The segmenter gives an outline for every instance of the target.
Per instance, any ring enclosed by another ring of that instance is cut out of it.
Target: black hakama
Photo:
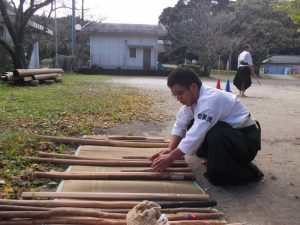
[[[233,83],[237,88],[238,90],[243,91],[244,91],[250,87],[252,83],[251,78],[251,72],[249,67],[247,66],[242,66],[244,67],[239,67],[237,72],[234,78]]]
[[[237,129],[232,128],[230,125],[224,122],[218,122],[214,127],[209,130],[204,141],[204,142],[197,153],[198,156],[207,159],[207,170],[205,175],[210,182],[215,185],[240,184],[252,181],[259,181],[263,176],[262,172],[251,162],[255,157],[258,151],[261,147],[261,131],[258,123],[245,128]]]

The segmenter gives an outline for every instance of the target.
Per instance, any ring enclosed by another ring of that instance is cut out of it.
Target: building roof
[[[82,29],[83,32],[107,33],[116,33],[137,34],[149,34],[161,36],[165,36],[167,35],[167,31],[165,27],[161,24],[156,25],[138,24],[130,24],[110,23],[95,23],[95,22],[90,24]]]
[[[300,64],[300,55],[276,55],[269,57],[261,62],[264,64]]]

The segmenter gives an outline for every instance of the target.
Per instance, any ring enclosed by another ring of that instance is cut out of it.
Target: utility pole
[[[84,20],[84,0],[82,0],[82,17],[81,18],[83,22]]]
[[[72,56],[76,57],[76,35],[75,26],[76,22],[75,11],[75,0],[72,0]],[[76,59],[75,60],[76,62]]]
[[[55,68],[59,67],[58,66],[58,61],[57,57],[58,53],[57,55],[58,46],[58,42],[57,37],[58,39],[57,30],[58,32],[57,27],[57,18],[56,9],[57,11],[56,6],[56,0],[54,2],[55,15],[55,19],[54,22],[55,22],[54,26],[55,34]]]

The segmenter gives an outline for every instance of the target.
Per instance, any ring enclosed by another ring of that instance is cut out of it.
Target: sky
[[[143,24],[158,24],[158,18],[162,12],[164,8],[170,7],[174,7],[178,0],[84,0],[85,8],[88,8],[88,10],[85,14],[85,19],[90,19],[97,20],[100,18],[106,18],[103,22],[110,23],[120,23]],[[76,0],[76,8],[81,8],[81,0]],[[92,14],[92,18],[88,16]]]

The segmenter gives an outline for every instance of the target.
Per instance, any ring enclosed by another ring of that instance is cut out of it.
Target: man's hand
[[[152,158],[153,158],[152,162],[153,162],[151,166],[153,170],[157,172],[161,172],[167,169],[175,160],[180,159],[183,157],[184,153],[178,148],[177,148],[172,151],[168,150],[162,151],[158,153],[151,157]]]
[[[171,150],[167,149],[163,149],[165,150],[162,150],[159,152],[150,157],[150,161],[153,161],[151,162],[156,161],[154,160],[162,154],[167,154],[171,152]]]
[[[172,153],[161,153],[154,159],[152,164],[151,166],[153,170],[157,172],[161,172],[167,169],[172,163],[175,159],[172,159],[171,154]]]

